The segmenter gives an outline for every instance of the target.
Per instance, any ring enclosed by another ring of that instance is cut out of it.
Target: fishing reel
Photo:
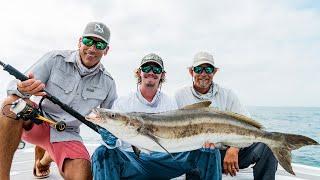
[[[16,114],[16,118],[17,120],[21,119],[25,121],[30,120],[36,124],[38,125],[44,122],[46,122],[48,123],[54,128],[58,131],[64,131],[66,127],[66,123],[64,121],[60,121],[58,122],[52,119],[50,119],[43,117],[41,111],[40,113],[39,109],[35,108],[28,104],[21,98],[12,103],[10,110]]]

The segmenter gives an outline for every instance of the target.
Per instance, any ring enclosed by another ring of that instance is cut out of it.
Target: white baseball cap
[[[199,52],[197,53],[196,53],[193,59],[193,62],[192,67],[194,67],[198,66],[202,64],[209,64],[213,66],[214,67],[215,67],[214,64],[214,59],[212,55],[210,53],[206,52]]]

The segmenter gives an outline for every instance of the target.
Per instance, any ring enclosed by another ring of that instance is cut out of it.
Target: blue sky
[[[300,0],[292,1],[263,0],[259,1],[250,0],[236,1],[229,0],[221,1],[210,0],[206,1],[149,1],[145,0],[125,1],[74,1],[51,0],[45,1],[37,0],[23,1],[12,0],[3,2],[0,8],[1,28],[0,59],[22,70],[26,69],[48,51],[58,49],[76,49],[77,42],[87,22],[92,21],[103,21],[111,28],[111,48],[108,55],[101,60],[116,81],[119,95],[124,95],[136,88],[133,71],[139,64],[140,59],[148,53],[155,52],[163,58],[167,74],[167,81],[162,90],[172,95],[177,88],[193,83],[187,72],[187,67],[191,65],[193,55],[199,51],[209,51],[214,55],[216,63],[220,70],[215,77],[215,81],[222,86],[233,89],[244,105],[285,106],[320,106],[320,61],[319,57],[320,41],[320,1],[304,1]],[[0,97],[5,97],[5,87],[11,77],[4,72],[0,70]]]

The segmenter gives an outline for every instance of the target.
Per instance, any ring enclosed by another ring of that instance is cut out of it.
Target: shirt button
[[[69,93],[71,91],[65,90],[65,93]]]
[[[86,100],[88,98],[84,97],[83,99]]]

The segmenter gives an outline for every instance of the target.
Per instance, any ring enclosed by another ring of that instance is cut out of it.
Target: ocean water
[[[248,107],[248,109],[254,119],[258,121],[265,127],[267,131],[274,132],[272,131],[298,134],[307,136],[313,139],[320,143],[320,107]],[[303,147],[297,150],[292,151],[292,158],[294,163],[296,163],[318,167],[320,167],[320,146],[306,146],[308,147]]]
[[[248,110],[253,118],[258,121],[264,126],[267,131],[272,132],[281,132],[299,134],[304,135],[310,137],[314,139],[318,142],[320,142],[320,107],[312,108],[314,107],[248,107]],[[294,164],[295,163],[318,167],[320,167],[320,146],[310,146],[306,147],[303,147],[298,150],[292,151],[292,156]],[[85,142],[90,143],[99,143],[100,139],[99,135],[92,130],[82,125],[81,134]]]

